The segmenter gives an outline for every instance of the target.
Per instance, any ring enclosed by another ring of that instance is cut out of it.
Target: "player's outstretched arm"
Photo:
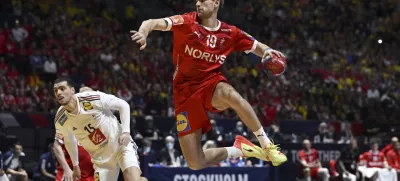
[[[59,141],[55,140],[54,143],[54,153],[56,157],[56,158],[64,171],[63,180],[66,181],[72,181],[72,171],[67,162],[65,158],[65,156],[60,144]]]
[[[154,30],[156,30],[163,31],[167,29],[168,25],[167,21],[164,19],[148,19],[150,20],[143,21],[138,31],[134,30],[131,30],[130,33],[133,33],[131,37],[132,41],[137,41],[135,42],[141,44],[140,50],[143,50],[146,46],[146,39],[150,32],[151,32]]]
[[[120,115],[120,118],[122,126],[122,133],[118,141],[120,145],[128,145],[132,140],[131,141],[130,130],[130,108],[129,104],[125,101],[119,98],[112,95],[106,94],[102,94],[101,97],[103,105],[103,109],[106,108],[113,110],[118,110]]]

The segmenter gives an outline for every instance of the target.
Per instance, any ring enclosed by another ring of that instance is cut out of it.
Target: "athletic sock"
[[[258,140],[260,144],[263,149],[267,148],[268,146],[271,142],[269,138],[267,136],[263,128],[261,127],[260,129],[254,132],[253,132],[256,137]]]
[[[228,154],[228,158],[235,158],[243,156],[243,155],[242,151],[238,148],[234,147],[225,147],[225,150],[226,148]]]

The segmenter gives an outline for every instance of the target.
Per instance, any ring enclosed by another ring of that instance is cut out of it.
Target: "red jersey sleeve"
[[[181,15],[175,15],[170,17],[164,18],[168,25],[166,30],[164,31],[181,31],[187,28],[190,28],[190,25],[193,24],[196,18],[196,13],[192,13],[194,12],[190,13],[186,13]]]
[[[306,159],[305,152],[302,150],[298,153],[300,162],[301,160],[305,160],[306,162]]]
[[[236,27],[233,27],[234,35],[234,39],[235,45],[234,50],[237,51],[243,51],[248,54],[249,53],[253,52],[256,48],[257,42],[258,44],[257,40],[250,35],[245,32],[246,31],[241,30]]]

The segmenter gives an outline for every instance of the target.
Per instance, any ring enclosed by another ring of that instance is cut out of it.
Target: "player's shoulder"
[[[394,150],[389,150],[386,154],[386,156],[389,156],[395,154]],[[381,153],[384,155],[384,153],[382,151]]]
[[[88,92],[76,93],[75,95],[79,100],[80,101],[84,101],[99,100],[101,95],[105,93],[98,91],[86,91]]]
[[[65,123],[65,119],[67,119],[65,115],[66,110],[65,110],[64,106],[60,106],[56,113],[54,120],[54,123],[61,122],[59,121],[64,121]]]
[[[174,25],[187,24],[191,24],[195,22],[197,18],[197,12],[188,12],[186,13],[174,15],[168,18],[172,21],[172,22]]]

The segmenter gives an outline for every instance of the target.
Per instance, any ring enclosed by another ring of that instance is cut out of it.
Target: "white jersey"
[[[73,134],[78,141],[92,157],[92,161],[95,163],[103,163],[109,161],[119,149],[118,138],[122,132],[121,124],[118,121],[111,110],[116,101],[122,100],[112,95],[107,94],[98,91],[96,92],[84,92],[75,94],[78,102],[78,111],[77,115],[72,114],[65,110],[62,105],[57,112],[55,119],[56,135],[58,137],[68,138],[68,134]]]

